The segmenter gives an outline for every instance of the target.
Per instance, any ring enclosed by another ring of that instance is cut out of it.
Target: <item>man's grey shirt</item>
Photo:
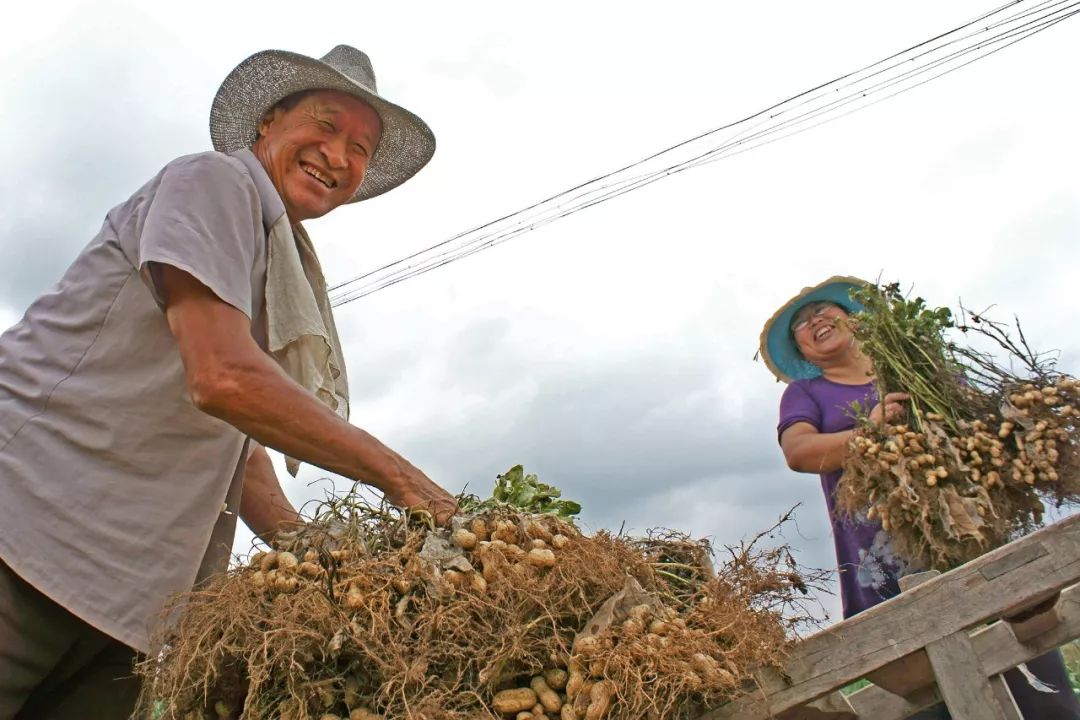
[[[21,321],[0,337],[0,558],[25,580],[87,622],[136,649],[148,651],[148,634],[170,594],[190,589],[195,581],[226,566],[238,511],[247,438],[235,428],[197,409],[190,398],[176,341],[169,329],[152,268],[154,263],[169,264],[190,273],[223,300],[251,317],[253,336],[265,343],[264,297],[268,230],[285,210],[262,166],[247,149],[228,155],[211,152],[178,158],[108,215],[100,232],[76,259],[57,286],[34,302]]]

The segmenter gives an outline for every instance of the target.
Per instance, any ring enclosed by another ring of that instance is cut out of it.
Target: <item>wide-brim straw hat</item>
[[[224,80],[213,101],[210,116],[210,132],[214,150],[227,153],[252,146],[257,138],[259,125],[266,112],[281,100],[295,93],[308,90],[335,90],[355,96],[370,105],[378,114],[382,123],[381,138],[370,162],[363,182],[349,202],[364,200],[380,195],[398,186],[417,173],[431,158],[435,149],[435,138],[427,124],[416,115],[382,98],[377,91],[375,76],[368,55],[348,45],[339,45],[320,59],[282,50],[266,50],[250,56],[233,69]]]
[[[800,309],[810,303],[826,301],[842,307],[850,314],[862,311],[864,307],[850,297],[850,290],[866,287],[868,282],[850,276],[834,276],[817,285],[805,288],[798,294],[783,304],[765,324],[760,337],[759,355],[773,374],[782,382],[789,383],[798,380],[815,378],[821,375],[821,369],[804,359],[798,349],[790,329],[793,318]]]

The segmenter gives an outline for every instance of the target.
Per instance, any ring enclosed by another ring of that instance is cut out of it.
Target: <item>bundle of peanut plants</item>
[[[865,309],[851,318],[854,334],[872,365],[878,398],[895,391],[911,395],[904,420],[883,425],[869,421],[869,407],[853,408],[859,421],[837,490],[837,510],[849,517],[877,518],[892,537],[894,550],[914,568],[946,570],[958,566],[1041,525],[1045,502],[1058,506],[1080,499],[1080,476],[1077,470],[1077,420],[1080,416],[1080,382],[1056,371],[1054,358],[1031,351],[1017,321],[1014,329],[962,309],[959,324],[947,308],[929,308],[922,298],[907,298],[897,285],[875,285],[851,292]]]
[[[140,712],[167,720],[335,720],[509,718],[516,720],[596,720],[692,718],[741,692],[754,670],[781,662],[796,625],[808,617],[803,598],[822,576],[801,573],[785,546],[763,548],[759,538],[728,549],[728,560],[714,567],[710,545],[667,530],[636,538],[602,532],[586,535],[572,521],[580,507],[517,466],[499,478],[494,497],[482,502],[467,496],[448,528],[436,527],[428,517],[364,503],[354,493],[326,498],[308,522],[176,602],[173,620],[160,628],[157,651],[138,668],[145,681]]]

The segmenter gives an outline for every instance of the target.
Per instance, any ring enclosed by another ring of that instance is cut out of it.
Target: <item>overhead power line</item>
[[[497,245],[582,210],[683,171],[737,155],[840,118],[913,89],[999,51],[1080,13],[1080,0],[1044,0],[1027,6],[1026,0],[1013,0],[949,31],[798,94],[748,116],[693,137],[508,214],[456,234],[440,242],[330,287],[331,304],[337,307]]]

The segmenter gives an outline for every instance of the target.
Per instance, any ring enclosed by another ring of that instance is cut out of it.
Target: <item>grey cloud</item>
[[[0,304],[21,312],[31,300],[57,281],[78,252],[98,231],[108,210],[128,197],[173,156],[201,149],[207,144],[189,125],[166,110],[173,101],[168,91],[150,78],[154,68],[132,63],[122,48],[109,45],[104,39],[79,46],[82,63],[64,66],[62,57],[55,57],[34,68],[35,82],[23,82],[4,88],[5,109],[0,118],[0,133],[5,139],[0,158],[6,170],[0,180],[0,267],[5,268],[6,280],[0,286]]]
[[[628,477],[681,478],[704,477],[722,468],[730,472],[760,468],[763,457],[776,456],[772,414],[755,409],[752,416],[729,421],[724,417],[725,400],[714,391],[713,365],[708,357],[635,356],[588,368],[575,361],[553,365],[550,357],[535,366],[503,349],[501,357],[505,372],[518,372],[535,384],[535,396],[508,417],[493,419],[493,435],[515,437],[520,448],[538,463],[558,469],[573,461],[577,475],[588,474],[591,486],[605,490],[625,489]],[[437,444],[458,436],[455,428],[424,435],[424,443]],[[458,380],[447,374],[444,382],[450,387]],[[471,432],[482,435],[490,431],[474,427]]]
[[[361,322],[353,322],[342,334],[343,353],[348,360],[350,402],[354,417],[363,410],[364,405],[384,398],[393,391],[401,376],[416,365],[416,353],[400,346],[381,343],[365,330]]]
[[[732,414],[719,391],[712,359],[660,351],[588,364],[576,359],[563,365],[547,356],[531,362],[528,346],[512,340],[505,320],[486,320],[472,324],[456,336],[439,359],[442,387],[452,390],[466,387],[470,393],[502,393],[515,377],[530,389],[519,403],[508,406],[495,401],[459,422],[442,422],[428,415],[420,418],[398,448],[440,482],[456,491],[467,485],[470,492],[486,497],[498,473],[518,462],[584,505],[582,519],[591,529],[624,527],[635,534],[660,525],[714,538],[716,544],[733,543],[767,527],[788,508],[801,503],[798,526],[787,530],[802,562],[818,567],[833,566],[831,543],[819,482],[815,476],[795,474],[785,466],[775,439],[775,407],[779,392]]]

